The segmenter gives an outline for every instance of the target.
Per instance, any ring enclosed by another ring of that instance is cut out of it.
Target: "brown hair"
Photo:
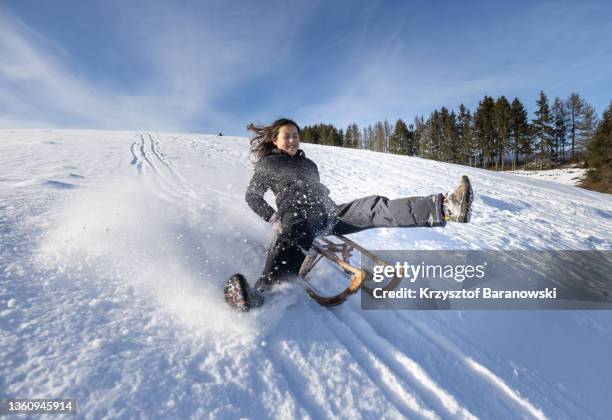
[[[252,123],[247,126],[247,130],[254,132],[254,136],[250,141],[250,148],[252,156],[257,160],[258,160],[267,155],[276,147],[272,142],[277,138],[280,127],[290,124],[296,127],[299,135],[300,131],[300,128],[295,121],[285,118],[279,118],[270,125],[266,126],[261,125],[257,126]]]

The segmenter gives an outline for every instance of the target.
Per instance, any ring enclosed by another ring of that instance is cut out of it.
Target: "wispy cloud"
[[[443,106],[455,108],[462,102],[473,109],[484,94],[518,96],[530,107],[541,88],[552,96],[577,91],[606,106],[610,98],[603,93],[610,85],[609,66],[611,28],[606,19],[611,9],[607,2],[518,4],[498,5],[490,2],[460,3],[350,2],[298,1],[231,2],[212,0],[191,2],[92,0],[91,5],[68,14],[64,2],[53,2],[46,12],[0,4],[0,127],[44,126],[141,129],[243,133],[245,124],[251,121],[267,122],[280,115],[292,116],[303,124],[330,122],[343,127],[354,121],[361,125],[388,118],[391,122],[399,117],[409,120]],[[83,35],[82,43],[70,40]],[[71,20],[59,21],[69,14]]]
[[[346,77],[335,93],[316,103],[309,104],[297,110],[300,119],[310,122],[327,121],[344,127],[353,122],[360,124],[372,123],[387,118],[393,122],[398,118],[410,119],[418,115],[427,114],[440,106],[455,107],[462,102],[476,101],[484,95],[506,90],[511,90],[519,84],[519,80],[510,75],[467,74],[459,69],[427,63],[417,55],[408,53],[398,35],[388,37],[386,44],[380,45],[374,50],[359,54],[354,59],[364,63],[354,67],[354,71]]]
[[[0,80],[2,87],[1,106],[5,121],[30,123],[35,120],[46,126],[61,125],[76,126],[97,123],[102,128],[122,125],[147,124],[158,121],[157,117],[164,115],[151,108],[153,98],[142,96],[128,96],[107,91],[86,81],[67,66],[70,56],[62,47],[46,39],[14,16],[4,13],[0,18]]]
[[[157,3],[148,7],[121,7],[117,4],[115,27],[120,33],[123,47],[134,53],[146,68],[137,93],[109,89],[89,74],[81,74],[73,69],[80,58],[52,41],[10,12],[4,11],[0,17],[0,109],[2,125],[35,123],[47,126],[65,126],[109,128],[142,128],[172,130],[183,130],[196,125],[203,126],[244,126],[244,122],[233,122],[233,115],[217,112],[214,102],[226,92],[269,70],[288,51],[299,25],[291,24],[289,11],[271,16],[253,6],[242,8],[239,13],[221,4],[208,4],[206,10],[194,11],[163,3]],[[309,12],[307,7],[299,13]]]

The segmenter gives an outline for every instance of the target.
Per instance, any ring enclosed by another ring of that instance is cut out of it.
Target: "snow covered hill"
[[[1,130],[0,141],[0,397],[37,398],[75,398],[81,417],[222,418],[610,418],[612,411],[612,311],[361,311],[359,296],[330,311],[319,306],[293,285],[280,286],[268,305],[247,315],[230,312],[223,301],[222,284],[229,275],[239,270],[252,280],[259,274],[272,231],[246,205],[243,195],[252,172],[246,138],[187,134],[54,130]],[[351,237],[371,249],[612,249],[612,196],[555,183],[419,159],[305,144],[304,152],[318,164],[323,180],[338,203],[374,193],[395,197],[450,191],[464,172],[472,178],[476,194],[472,224],[430,229],[374,229]]]
[[[561,183],[566,185],[577,186],[585,176],[587,170],[579,167],[566,167],[568,168],[541,170],[523,170],[509,171],[510,174],[540,179],[545,179]]]

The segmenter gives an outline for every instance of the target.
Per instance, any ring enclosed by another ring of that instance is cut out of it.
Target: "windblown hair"
[[[252,123],[247,126],[247,130],[254,132],[254,136],[250,141],[250,148],[252,156],[257,160],[258,160],[267,155],[277,147],[273,144],[273,140],[277,138],[280,127],[290,124],[296,127],[299,135],[300,131],[300,128],[296,122],[290,119],[284,118],[280,118],[272,123],[271,125],[265,126],[257,126]]]

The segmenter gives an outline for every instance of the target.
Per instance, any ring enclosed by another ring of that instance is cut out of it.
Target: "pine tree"
[[[302,142],[309,143],[318,144],[319,142],[318,134],[314,128],[310,126],[305,126],[301,129],[300,136],[300,141]]]
[[[389,151],[389,138],[391,134],[391,128],[390,124],[387,119],[385,119],[383,124],[384,130],[384,140],[383,151],[387,153],[394,153]]]
[[[447,116],[444,122],[444,136],[446,141],[447,147],[446,145],[447,155],[445,161],[454,163],[458,161],[459,150],[458,129],[457,117],[454,111],[451,111]]]
[[[474,124],[477,146],[480,150],[482,158],[482,164],[483,168],[490,164],[493,160],[495,151],[496,132],[495,127],[495,101],[490,96],[485,96],[480,102],[474,116]]]
[[[404,155],[408,155],[410,151],[410,133],[406,125],[402,119],[398,119],[396,123],[393,131],[389,137],[389,153]]]
[[[578,150],[583,151],[587,148],[586,147],[593,137],[597,126],[597,114],[594,107],[585,101],[583,109],[582,120],[578,127],[579,133]]]
[[[375,124],[374,131],[374,142],[375,146],[374,150],[378,152],[384,152],[385,150],[385,139],[384,126],[382,122],[378,122]]]
[[[345,134],[345,138],[344,147],[353,148],[360,148],[360,131],[357,124],[353,123],[347,127]]]
[[[515,98],[512,103],[511,108],[510,141],[510,147],[513,153],[512,170],[515,170],[516,166],[519,162],[519,154],[520,154],[526,157],[531,155],[533,151],[527,112],[519,99]]]
[[[434,123],[434,119],[437,111],[433,111],[430,115],[425,121],[425,126],[423,142],[422,157],[429,159],[435,159],[434,154],[434,128],[433,130]]]
[[[554,101],[552,110],[553,114],[555,147],[555,152],[558,161],[563,162],[565,161],[565,152],[567,136],[568,119],[567,114],[566,105],[560,98],[556,97]]]
[[[547,97],[542,90],[537,103],[538,108],[535,113],[536,117],[532,122],[536,144],[536,148],[540,158],[540,169],[543,169],[545,161],[550,162],[555,160],[554,151],[552,117],[548,103]]]
[[[438,156],[438,160],[447,161],[450,154],[449,149],[450,127],[448,127],[449,117],[449,112],[447,108],[443,106],[440,110],[438,116],[437,126],[438,130],[436,139],[437,141]]]
[[[325,142],[324,144],[329,145],[334,145],[335,143],[337,132],[335,129],[335,127],[327,125],[321,124],[321,129],[324,134]]]
[[[317,124],[313,126],[313,131],[315,134],[317,141],[318,144],[326,145],[326,137],[321,128],[321,124]]]
[[[325,141],[323,144],[334,146],[342,146],[342,141],[340,137],[339,133],[336,127],[332,125],[328,124],[321,124],[320,127],[321,133],[321,137],[325,139]]]
[[[423,151],[426,147],[425,137],[426,133],[426,123],[423,116],[415,117],[414,124],[415,129],[414,130],[414,148],[415,152],[414,155],[422,157],[424,156]]]
[[[351,135],[352,131],[352,125],[348,125],[344,134],[343,145],[343,147],[348,148],[354,148],[352,140],[353,136]]]
[[[441,160],[442,156],[443,132],[443,126],[441,114],[438,110],[433,110],[435,111],[431,114],[429,128],[429,134],[430,138],[428,154],[430,159]]]
[[[358,148],[357,149],[361,148],[362,139],[361,132],[359,128],[356,123],[352,123],[352,131],[354,136],[353,141],[354,148]]]
[[[367,141],[368,149],[371,150],[376,150],[376,147],[374,135],[374,130],[372,126],[368,124],[367,131]]]
[[[496,102],[495,107],[495,121],[497,136],[497,151],[496,151],[502,172],[504,169],[504,165],[505,155],[509,145],[510,128],[512,115],[511,114],[511,106],[506,97],[502,95]]]
[[[607,109],[603,114],[602,118],[597,127],[592,140],[588,143],[586,153],[586,160],[589,168],[584,185],[595,190],[608,193],[612,193],[612,103],[611,101]]]
[[[572,93],[566,101],[566,105],[568,113],[569,125],[569,132],[571,143],[571,159],[573,160],[575,156],[575,150],[577,142],[577,137],[582,118],[584,106],[584,100],[576,93]]]
[[[336,127],[330,124],[316,124],[312,129],[316,137],[316,142],[323,145],[342,146],[342,139]]]
[[[344,147],[345,139],[345,137],[343,129],[342,128],[337,131],[337,134],[338,132],[336,139],[336,146],[340,147]]]
[[[467,109],[462,103],[459,108],[459,114],[457,118],[457,131],[459,150],[458,162],[467,165],[472,166],[476,164],[475,162],[476,148],[473,123],[473,118],[469,109]]]

